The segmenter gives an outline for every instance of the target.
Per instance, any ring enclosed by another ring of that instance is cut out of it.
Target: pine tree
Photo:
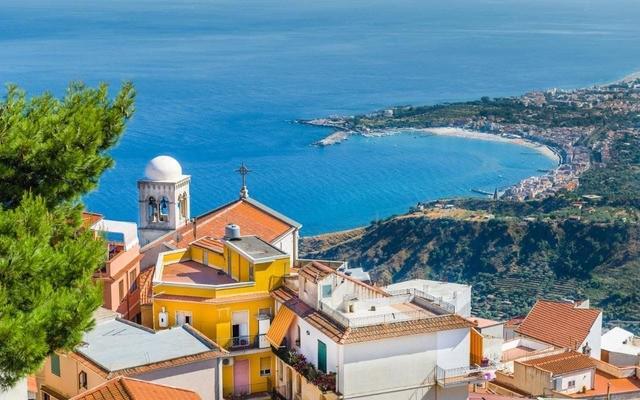
[[[110,99],[106,84],[94,89],[79,83],[70,84],[65,97],[60,100],[49,94],[28,98],[23,90],[10,85],[5,99],[0,104],[0,389],[11,386],[24,376],[37,370],[48,355],[55,351],[71,350],[80,342],[83,333],[93,325],[92,313],[101,303],[101,289],[92,281],[92,275],[106,260],[106,245],[82,228],[80,197],[96,187],[100,175],[114,163],[106,152],[116,144],[124,131],[126,122],[133,114],[135,93],[131,83],[125,83],[114,99]]]

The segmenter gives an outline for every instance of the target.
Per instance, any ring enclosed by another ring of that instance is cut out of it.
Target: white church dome
[[[182,176],[182,168],[177,160],[169,156],[163,155],[154,158],[148,163],[145,169],[145,177],[150,180],[157,181],[174,181],[179,180]]]

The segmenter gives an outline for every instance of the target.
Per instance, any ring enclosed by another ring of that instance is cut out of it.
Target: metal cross
[[[244,165],[244,163],[240,164],[242,165],[234,172],[238,172],[242,177],[242,186],[245,187],[246,187],[246,176],[252,171]]]

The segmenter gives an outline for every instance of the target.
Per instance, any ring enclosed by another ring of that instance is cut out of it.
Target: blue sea
[[[34,95],[48,90],[61,95],[69,81],[82,80],[92,85],[106,80],[115,92],[123,80],[133,80],[137,89],[137,111],[118,147],[112,151],[117,166],[104,175],[97,190],[84,198],[88,208],[112,219],[135,220],[137,213],[136,180],[141,177],[147,160],[164,153],[177,158],[192,177],[192,206],[195,215],[237,197],[241,180],[234,170],[243,161],[253,170],[248,179],[250,195],[305,224],[302,233],[307,235],[364,225],[372,220],[403,212],[416,202],[444,197],[471,196],[471,189],[494,191],[551,167],[555,162],[529,149],[510,144],[408,133],[380,138],[357,137],[337,146],[318,148],[309,145],[330,132],[326,129],[293,124],[294,119],[363,113],[393,105],[426,104],[474,99],[484,96],[509,96],[551,87],[572,88],[614,80],[640,68],[640,3],[636,0],[383,0],[75,0],[0,0],[0,82],[16,82]]]

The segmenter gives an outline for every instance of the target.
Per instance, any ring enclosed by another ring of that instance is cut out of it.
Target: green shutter
[[[327,373],[327,361],[326,348],[326,344],[319,340],[318,341],[318,369],[323,372]]]
[[[52,354],[50,358],[51,362],[51,372],[57,376],[61,376],[60,369],[60,359],[58,355],[54,353],[55,354]]]

